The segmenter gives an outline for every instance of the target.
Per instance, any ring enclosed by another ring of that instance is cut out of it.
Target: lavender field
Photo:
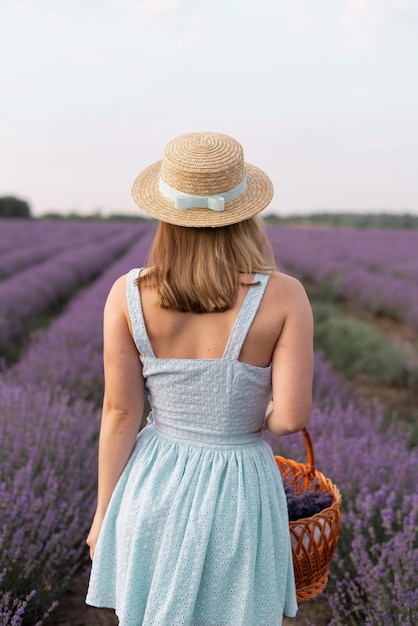
[[[271,227],[269,234],[283,269],[304,281],[319,283],[325,283],[335,299],[342,299],[381,315],[389,316],[405,323],[413,329],[418,331],[418,230],[387,230],[279,228]]]
[[[155,229],[150,224],[12,222],[0,220],[0,353],[3,357],[0,386],[0,626],[41,624],[75,573],[88,566],[88,552],[84,542],[94,509],[97,439],[102,392],[101,315],[108,290],[117,276],[143,264]],[[384,407],[354,395],[349,384],[333,371],[333,364],[317,353],[315,373],[315,400],[310,425],[318,468],[336,482],[343,496],[343,516],[341,536],[325,595],[330,607],[329,626],[373,625],[408,626],[418,623],[418,593],[416,583],[418,548],[416,530],[418,523],[418,449],[412,445],[402,422],[384,420]],[[289,272],[319,286],[328,280],[338,297],[415,328],[414,313],[418,307],[416,254],[418,233],[406,231],[339,231],[273,228],[268,231],[280,265]],[[302,461],[304,454],[301,435],[284,438],[267,437],[274,450]],[[393,281],[400,283],[397,291],[385,287]],[[35,323],[42,316],[42,326]]]

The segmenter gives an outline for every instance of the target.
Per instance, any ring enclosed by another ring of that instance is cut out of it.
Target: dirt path
[[[96,609],[85,604],[85,599],[88,581],[88,575],[84,574],[76,578],[61,600],[57,608],[49,618],[45,622],[45,626],[117,626],[118,622],[113,610],[107,609]]]
[[[78,576],[61,600],[59,606],[45,623],[45,626],[118,626],[118,620],[115,616],[114,611],[109,609],[97,609],[86,605],[84,601],[87,587],[88,579],[87,575]],[[283,626],[304,626],[306,617],[316,626],[326,626],[330,619],[326,603],[322,600],[315,600],[301,605],[298,617],[294,619],[285,618],[283,622]]]

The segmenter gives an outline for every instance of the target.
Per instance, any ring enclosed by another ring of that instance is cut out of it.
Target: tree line
[[[13,196],[4,196],[0,198],[0,218],[31,218],[31,210],[29,204],[25,201],[20,199]]]
[[[391,228],[414,229],[418,228],[418,216],[408,213],[398,214],[381,212],[377,213],[323,212],[303,215],[282,216],[275,214],[268,214],[264,219],[265,223],[274,225],[316,227],[343,228]],[[0,218],[32,218],[30,206],[26,201],[13,196],[2,196],[0,200]],[[91,215],[80,215],[76,213],[65,215],[58,212],[45,214],[42,218],[52,220],[74,220],[143,221],[147,219],[141,216],[127,215],[117,213],[104,217],[98,212]]]

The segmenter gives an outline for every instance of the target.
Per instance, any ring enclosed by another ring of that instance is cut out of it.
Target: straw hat
[[[199,132],[182,135],[170,141],[166,147],[162,161],[153,164],[138,175],[133,184],[132,195],[135,202],[143,211],[160,221],[187,227],[216,227],[239,222],[248,219],[261,211],[270,203],[273,193],[273,184],[265,173],[256,167],[244,162],[243,150],[239,143],[227,135],[211,132]]]

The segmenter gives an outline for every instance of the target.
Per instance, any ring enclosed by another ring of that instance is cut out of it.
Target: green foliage
[[[328,303],[313,302],[313,308],[315,320],[315,339],[316,349],[323,351],[332,362],[350,378],[358,374],[367,374],[371,375],[380,382],[401,387],[411,387],[418,382],[418,369],[411,359],[411,355],[405,348],[394,344],[390,341],[369,323],[350,316],[341,314],[335,305]]]
[[[26,201],[17,198],[13,196],[5,196],[0,198],[0,218],[31,218],[31,213],[29,205]]]
[[[321,302],[325,301],[330,303],[334,302],[335,303],[344,301],[344,296],[341,289],[340,282],[340,276],[337,272],[333,272],[333,273],[326,276],[316,288],[314,298]]]

